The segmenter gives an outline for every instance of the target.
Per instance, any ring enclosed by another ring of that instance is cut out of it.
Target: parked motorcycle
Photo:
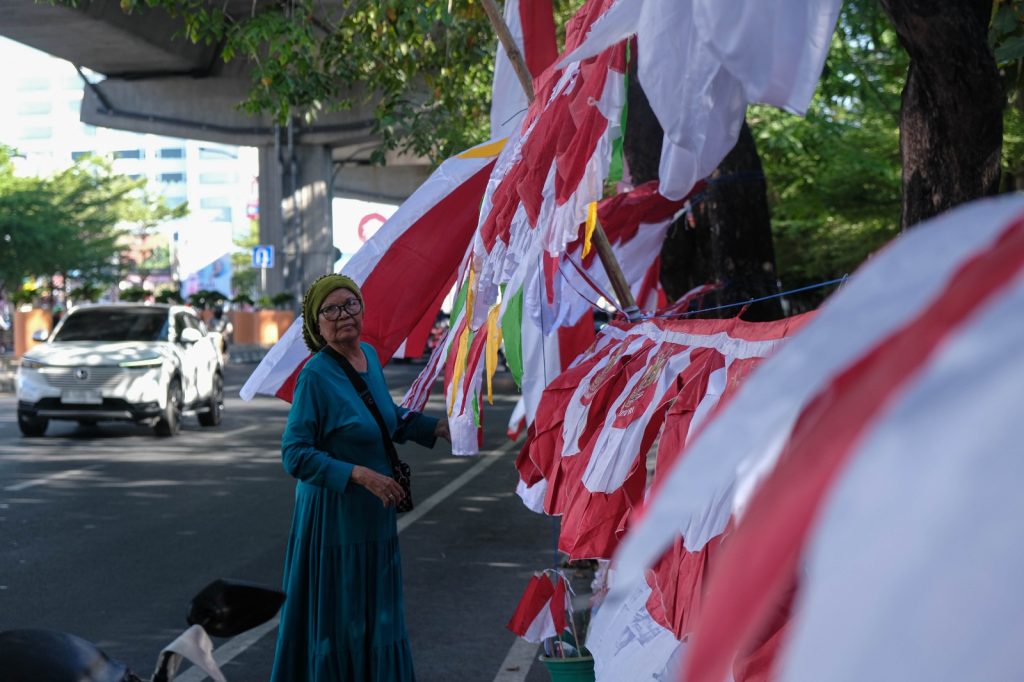
[[[141,678],[121,662],[110,658],[93,643],[68,633],[45,630],[12,630],[0,632],[0,676],[4,682],[147,682],[172,682],[183,660],[188,660],[218,682],[227,682],[213,657],[213,644],[209,636],[231,637],[258,626],[274,617],[286,597],[282,592],[236,581],[216,580],[199,592],[190,602],[186,619],[190,626],[160,653],[154,675],[149,678]]]

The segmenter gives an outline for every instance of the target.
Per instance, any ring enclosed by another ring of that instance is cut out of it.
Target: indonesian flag
[[[360,286],[365,304],[363,339],[375,347],[383,363],[387,363],[404,341],[419,328],[429,328],[454,281],[455,274],[464,258],[478,218],[478,207],[490,173],[505,141],[501,140],[477,146],[443,162],[434,172],[359,250],[345,267],[345,273]],[[274,395],[290,402],[297,376],[309,354],[303,342],[301,332],[302,320],[300,316],[260,363],[240,391],[241,398],[249,400],[257,394]]]
[[[593,25],[584,43],[561,60],[560,65],[596,55],[634,34],[638,36],[638,78],[665,133],[659,175],[663,195],[677,199],[690,190],[696,181],[709,175],[734,146],[749,103],[766,103],[802,116],[809,104],[826,58],[842,0],[617,0]]]
[[[533,643],[539,643],[546,639],[556,637],[567,628],[567,615],[571,610],[564,577],[556,571],[551,571],[554,575],[555,583],[547,576],[547,572],[535,574],[529,581],[516,609],[506,627],[521,638]]]
[[[551,0],[507,0],[504,9],[504,20],[516,44],[525,60],[528,71],[536,80],[557,57],[556,34]],[[527,97],[501,41],[497,45],[492,91],[491,126],[491,138],[507,137],[517,131],[528,107]]]
[[[731,673],[736,679],[827,680],[902,679],[1017,679],[1024,676],[1017,635],[1024,596],[1019,584],[1024,561],[1017,520],[1024,517],[1024,463],[1019,456],[1020,391],[1024,383],[1024,315],[1024,198],[1015,195],[965,205],[915,228],[871,258],[795,337],[751,374],[743,387],[695,436],[656,489],[641,521],[631,529],[615,558],[617,580],[608,599],[617,604],[634,594],[646,571],[675,543],[696,554],[726,539],[709,559],[711,570],[686,656],[685,679],[691,682],[719,682]]]
[[[729,367],[738,371],[775,352],[784,338],[807,321],[806,315],[771,323],[751,323],[739,320],[652,320],[634,325],[619,322],[604,328],[591,350],[552,383],[544,393],[530,440],[517,460],[522,484],[528,489],[543,484],[545,513],[562,516],[558,548],[573,558],[609,558],[630,523],[632,510],[643,504],[647,478],[646,454],[658,436],[667,444],[683,440],[695,421],[698,425],[715,409],[729,385]],[[658,466],[672,459],[658,452]]]

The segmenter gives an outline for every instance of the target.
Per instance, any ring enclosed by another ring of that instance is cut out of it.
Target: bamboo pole
[[[595,227],[592,240],[602,264],[607,272],[620,307],[630,320],[638,319],[639,311],[634,298],[601,224],[598,222]],[[483,7],[496,31],[497,35],[509,58],[525,92],[529,103],[533,102],[535,98],[531,76],[522,54],[518,48],[494,0],[481,0]]]
[[[501,13],[493,0],[482,0],[483,7],[496,31],[498,38],[505,50],[530,103],[535,99],[533,88],[532,76],[527,67],[523,56],[515,42],[510,30],[505,22]]]

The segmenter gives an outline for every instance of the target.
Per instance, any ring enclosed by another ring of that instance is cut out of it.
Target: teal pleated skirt
[[[281,612],[272,682],[414,682],[415,678],[411,651],[405,626],[401,566],[395,514],[364,489],[350,486],[344,494],[299,482],[296,488],[296,504],[285,560],[283,587],[287,597]]]

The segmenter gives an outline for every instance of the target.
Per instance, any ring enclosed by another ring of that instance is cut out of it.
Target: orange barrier
[[[13,329],[14,343],[14,354],[19,357],[33,347],[40,343],[32,339],[33,334],[41,329],[50,334],[52,318],[50,311],[34,308],[26,311],[19,310],[15,313]]]

